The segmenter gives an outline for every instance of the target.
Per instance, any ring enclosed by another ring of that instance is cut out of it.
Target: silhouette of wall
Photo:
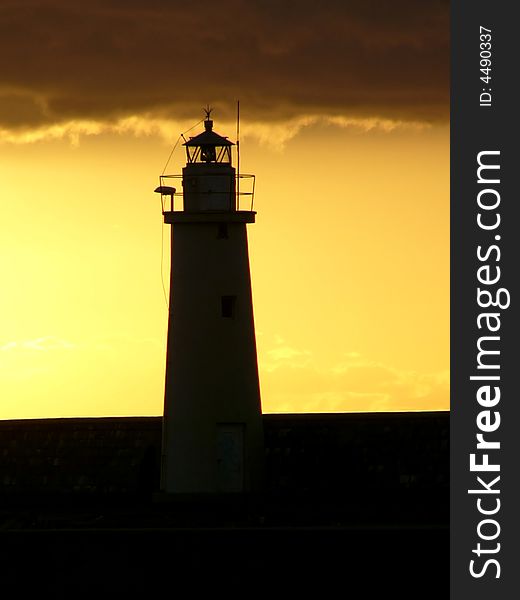
[[[321,596],[361,587],[365,598],[415,598],[427,589],[430,597],[447,598],[449,583],[449,413],[440,413],[264,415],[267,491],[261,499],[241,497],[219,504],[193,499],[188,503],[152,501],[152,492],[158,490],[162,418],[156,417],[0,421],[0,556],[4,570],[3,586],[14,585],[18,595],[34,584],[38,591],[86,591],[149,596],[170,582],[197,587],[202,578],[214,588],[225,580],[241,587],[249,583],[270,594],[283,583],[295,594],[314,585]]]
[[[387,493],[422,491],[429,494],[447,494],[449,479],[449,412],[426,413],[279,414],[263,415],[264,424],[267,490],[272,493],[313,494],[333,493],[354,497],[383,490]],[[121,418],[89,418],[0,421],[0,495],[21,494],[57,494],[128,495],[158,491],[162,419],[158,417],[127,417]]]

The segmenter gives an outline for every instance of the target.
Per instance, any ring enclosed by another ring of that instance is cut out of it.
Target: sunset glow
[[[277,75],[270,71],[270,90],[262,102],[253,100],[268,73],[260,67],[242,95],[239,86],[222,93],[214,83],[199,87],[166,111],[160,98],[153,109],[135,93],[132,106],[124,106],[124,94],[100,77],[97,85],[107,93],[96,96],[85,74],[76,97],[74,82],[64,84],[59,96],[49,69],[24,83],[13,73],[0,93],[0,103],[18,116],[0,122],[1,260],[0,331],[0,418],[162,414],[167,313],[162,285],[168,286],[170,228],[163,226],[159,198],[153,191],[177,136],[203,117],[202,106],[214,101],[215,131],[235,140],[235,97],[241,97],[241,172],[256,174],[256,222],[248,231],[263,412],[303,412],[449,409],[449,125],[443,91],[403,83],[402,97],[389,85],[369,86],[355,98],[338,88],[339,101],[328,100],[335,77],[341,77],[343,66],[332,76],[324,72],[298,106],[296,90],[305,80],[288,79],[278,98]],[[290,37],[274,36],[268,48],[259,45],[261,55],[290,61]],[[179,173],[186,159],[179,145],[167,169]],[[77,63],[87,70],[96,44]],[[363,36],[363,30],[349,22],[351,35]],[[403,43],[422,51],[420,46],[403,34]],[[309,40],[294,33],[295,47]],[[158,91],[142,76],[151,97]],[[320,73],[316,64],[308,62],[309,73]],[[43,107],[40,117],[26,116]],[[370,79],[372,71],[354,80]],[[376,73],[378,59],[369,66]],[[144,67],[136,63],[137,77]]]

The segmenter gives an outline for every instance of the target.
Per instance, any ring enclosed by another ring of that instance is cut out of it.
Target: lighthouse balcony
[[[160,180],[160,185],[155,191],[161,194],[161,201],[162,211],[165,216],[169,213],[226,213],[229,219],[231,213],[254,213],[255,176],[250,174],[239,174],[231,173],[227,170],[220,172],[214,169],[209,170],[203,168],[199,173],[191,169],[183,174],[161,175]],[[180,187],[181,191],[177,192]]]

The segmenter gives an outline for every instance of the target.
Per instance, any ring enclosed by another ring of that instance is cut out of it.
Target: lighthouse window
[[[235,314],[236,296],[222,296],[221,301],[222,317],[227,318],[234,318]]]
[[[228,228],[226,223],[219,223],[218,226],[217,235],[217,239],[228,239]]]

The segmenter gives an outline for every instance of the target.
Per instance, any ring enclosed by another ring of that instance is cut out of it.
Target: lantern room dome
[[[212,130],[213,121],[208,119],[209,120],[204,121],[205,127],[205,131],[194,137],[192,137],[182,145],[190,147],[199,146],[217,146],[219,147],[236,145],[226,137],[221,136]]]

